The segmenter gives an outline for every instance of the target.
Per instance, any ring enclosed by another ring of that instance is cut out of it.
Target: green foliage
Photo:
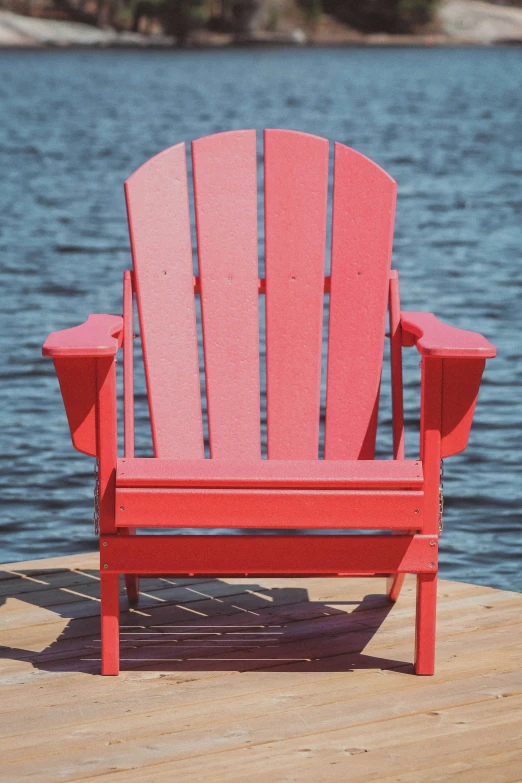
[[[267,30],[271,32],[276,32],[279,27],[279,19],[280,13],[278,5],[274,2],[271,2],[268,11]]]
[[[398,12],[402,23],[412,27],[430,22],[435,12],[438,0],[400,0],[398,7]]]
[[[309,25],[315,26],[318,22],[323,12],[323,7],[322,0],[303,0],[302,4],[305,20]]]

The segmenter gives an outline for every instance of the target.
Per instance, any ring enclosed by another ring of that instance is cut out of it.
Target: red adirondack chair
[[[102,673],[116,675],[119,670],[119,574],[124,574],[130,602],[138,598],[138,575],[387,575],[389,598],[396,600],[405,573],[417,574],[416,673],[428,675],[434,672],[437,553],[441,521],[440,460],[465,449],[485,362],[496,350],[482,335],[446,326],[429,313],[400,312],[398,273],[390,269],[396,190],[396,182],[368,158],[341,144],[335,144],[331,274],[325,278],[329,151],[327,139],[282,129],[265,131],[264,186],[266,276],[258,279],[258,228],[255,130],[219,133],[192,143],[199,275],[194,278],[184,144],[173,146],[148,161],[125,182],[134,269],[124,273],[123,315],[91,315],[83,325],[49,335],[42,353],[54,359],[75,448],[97,458],[101,568]],[[415,345],[422,356],[420,459],[405,460],[401,347]],[[133,294],[137,299],[155,457],[134,457],[133,348]],[[394,459],[374,460],[374,455],[387,304],[390,323]],[[318,459],[322,333],[325,297],[330,297],[324,461]],[[261,459],[259,297],[266,307],[267,459]],[[210,457],[205,460],[195,306],[196,296],[201,299]],[[252,534],[236,536],[135,536],[136,528],[248,528]],[[124,458],[117,451],[116,354],[124,346]],[[375,530],[375,535],[260,536],[258,528]]]

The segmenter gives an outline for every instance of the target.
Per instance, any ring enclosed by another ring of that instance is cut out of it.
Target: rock
[[[6,11],[0,10],[0,47],[19,46],[119,46],[153,46],[172,45],[172,39],[162,36],[156,36],[152,37],[128,32],[120,33],[111,29],[104,29],[80,23],[50,19],[45,19],[23,16]]]
[[[522,8],[495,5],[477,0],[447,0],[441,7],[439,11],[439,18],[444,32],[453,38],[467,42],[483,44],[491,44],[499,42],[522,42]]]
[[[307,37],[304,31],[299,28],[295,28],[291,33],[291,38],[294,43],[301,45],[307,44]]]

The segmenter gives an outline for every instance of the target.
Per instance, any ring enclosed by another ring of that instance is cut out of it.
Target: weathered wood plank
[[[56,741],[48,743],[46,735],[40,752],[28,759],[28,749],[19,760],[15,749],[3,757],[0,771],[23,776],[33,763],[45,756],[45,774],[56,774],[66,760],[73,773],[60,779],[73,780],[81,761],[83,772],[102,774],[109,771],[108,765],[125,764],[128,770],[135,766],[128,757],[139,749],[142,762],[154,765],[165,761],[176,762],[171,771],[185,779],[196,779],[197,768],[210,775],[212,770],[221,779],[240,779],[260,771],[260,766],[266,763],[266,743],[271,743],[270,760],[280,772],[296,763],[296,750],[319,742],[323,754],[337,756],[340,743],[346,754],[346,747],[359,747],[372,752],[365,760],[363,781],[383,772],[383,750],[391,747],[412,748],[412,738],[435,751],[436,739],[452,744],[459,751],[472,748],[468,735],[483,734],[497,726],[507,735],[513,730],[522,726],[522,696],[501,696],[507,682],[478,684],[472,681],[464,681],[464,687],[457,690],[451,682],[435,695],[431,685],[418,691],[414,702],[405,694],[351,700],[348,687],[343,695],[335,691],[316,705],[304,703],[287,707],[279,699],[269,701],[264,710],[254,703],[255,716],[243,715],[232,702],[232,717],[216,707],[201,720],[198,712],[180,726],[176,723],[180,713],[174,706],[169,714],[135,716],[129,716],[124,724],[108,726],[98,721],[70,740],[71,750],[64,755]],[[417,757],[420,768],[429,767],[424,750]],[[93,744],[98,745],[96,757],[84,758]],[[255,752],[245,755],[243,748],[247,739]],[[411,769],[411,760],[401,759],[402,769]],[[302,713],[305,708],[307,718],[303,722]],[[112,739],[107,744],[108,730]],[[57,740],[64,736],[57,732]],[[224,754],[228,757],[223,767]]]
[[[281,747],[272,742],[268,748],[254,746],[250,752],[217,753],[208,758],[199,758],[168,764],[168,772],[189,780],[194,773],[204,776],[206,770],[212,770],[217,777],[238,783],[248,776],[249,780],[260,781],[266,778],[267,763],[276,771],[280,779],[315,783],[326,770],[334,772],[331,780],[364,783],[377,779],[393,765],[398,780],[402,774],[416,767],[420,781],[436,781],[431,775],[432,765],[442,759],[468,761],[474,758],[479,747],[485,753],[496,748],[507,750],[519,741],[520,713],[506,722],[505,705],[498,709],[498,702],[491,702],[484,711],[476,711],[470,718],[468,706],[460,713],[455,711],[453,720],[436,725],[435,716],[415,716],[403,723],[407,740],[388,744],[384,733],[389,727],[392,731],[397,727],[378,723],[363,727],[362,731],[347,731],[343,729],[323,737],[309,732]],[[154,765],[155,781],[167,781],[166,764],[163,770]],[[125,779],[132,783],[145,780],[144,770],[140,773],[133,772]],[[460,717],[467,717],[467,727],[457,726]],[[340,775],[336,777],[336,766]]]
[[[67,571],[72,569],[76,569],[97,567],[98,559],[96,553],[84,553],[80,554],[42,559],[36,559],[24,561],[18,561],[6,563],[0,566],[0,579],[8,578],[12,578],[12,572],[22,572],[30,569],[35,573],[44,573],[44,572],[57,569],[61,571]]]
[[[330,697],[339,684],[346,689],[346,674],[312,674],[304,679],[301,674],[279,674],[276,688],[272,676],[262,673],[239,679],[230,673],[210,679],[199,673],[186,682],[181,674],[146,681],[147,703],[140,707],[131,699],[132,715],[153,714],[162,720],[163,710],[171,710],[175,699],[177,711],[187,707],[192,715],[211,720],[212,710],[224,705],[225,711],[231,709],[229,702],[235,703],[236,713],[255,715],[263,705],[281,699],[288,707],[311,699],[316,702],[322,698]],[[114,699],[112,689],[98,688],[91,678],[84,677],[82,685],[76,677],[74,684],[67,686],[69,701],[63,702],[64,679],[47,685],[50,703],[28,704],[22,708],[9,710],[9,725],[3,736],[36,735],[27,739],[32,747],[44,723],[46,732],[57,729],[68,729],[109,719],[118,722],[129,715],[129,699]],[[376,676],[375,671],[359,671],[356,678],[348,683],[350,699],[373,697],[386,694],[392,699],[394,693],[405,688],[404,678]],[[491,676],[492,662],[490,658],[480,660],[480,666],[474,667],[475,674],[472,678],[475,684],[486,682]],[[456,681],[470,675],[469,669],[457,671],[453,668],[444,672],[438,684]],[[515,671],[517,667],[516,652],[514,648],[511,653],[505,653],[505,660]],[[413,681],[410,688],[422,688]]]
[[[255,693],[236,699],[231,698],[185,705],[183,715],[184,729],[176,728],[176,717],[180,712],[177,704],[155,710],[150,707],[127,715],[124,724],[116,722],[113,716],[92,721],[82,720],[83,731],[71,732],[68,752],[89,748],[94,743],[102,743],[104,737],[111,736],[121,743],[147,736],[151,739],[176,733],[187,734],[188,743],[184,741],[176,751],[176,757],[184,758],[186,745],[191,742],[190,734],[203,727],[214,727],[216,735],[214,748],[222,744],[221,727],[252,722],[259,726],[268,718],[274,725],[260,731],[272,741],[280,742],[282,738],[306,732],[306,728],[297,725],[295,713],[306,704],[307,714],[317,722],[316,731],[358,728],[363,737],[368,723],[389,721],[386,743],[396,744],[410,739],[411,717],[416,716],[419,727],[425,720],[435,732],[443,733],[449,729],[448,722],[457,726],[474,725],[498,712],[502,719],[510,715],[515,720],[522,720],[522,696],[514,694],[504,697],[503,693],[517,687],[522,690],[521,679],[512,673],[498,677],[471,678],[460,683],[458,688],[452,682],[437,691],[437,714],[447,711],[449,721],[427,720],[423,708],[433,696],[430,685],[418,692],[416,701],[401,693],[379,695],[363,694],[355,699],[348,681],[334,691],[325,689],[296,696],[269,693],[262,699]],[[63,729],[46,727],[45,733],[24,731],[0,741],[0,757],[3,764],[59,754]],[[293,724],[290,730],[280,725],[288,722]],[[231,737],[233,745],[238,739]],[[380,742],[385,742],[381,732]],[[149,720],[154,713],[154,721]]]
[[[438,783],[493,783],[519,783],[522,757],[522,740],[511,745],[511,750],[486,756],[477,756],[461,761],[451,761],[440,765],[436,763],[430,767],[430,777]],[[401,783],[418,783],[419,777],[419,770],[401,775]],[[396,783],[397,776],[388,776],[378,779],[373,783]]]
[[[251,595],[248,604],[250,611],[244,611],[245,598],[235,599],[235,604],[229,605],[214,601],[208,601],[206,605],[209,623],[215,622],[216,609],[224,618],[228,612],[234,612],[234,607],[244,609],[235,615],[230,616],[226,623],[239,624],[243,618],[249,618],[253,609],[257,609],[252,619],[255,623],[262,622],[275,622],[283,620],[287,623],[309,618],[319,615],[324,614],[324,610],[319,603],[316,608],[313,604],[299,604],[278,606],[274,608],[266,609],[266,597]],[[48,660],[52,662],[54,656],[74,658],[78,655],[74,649],[68,650],[69,646],[80,644],[84,653],[85,640],[80,630],[74,633],[71,638],[64,640],[62,652],[62,645],[58,644],[58,650],[54,654],[55,644],[49,653],[39,656],[38,660],[44,663]],[[154,618],[148,621],[173,623],[177,618],[179,622],[187,623],[187,615],[184,610],[176,612],[174,607],[169,607],[167,612],[162,608],[154,611]],[[488,645],[489,637],[485,634],[485,650],[476,651],[472,661],[465,664],[465,672],[475,672],[477,664],[483,665],[484,660],[488,659]],[[2,704],[8,709],[14,705],[19,706],[19,696],[16,685],[10,688],[5,686],[3,691],[4,697]],[[343,669],[342,655],[339,657],[334,654],[320,664],[323,671],[331,670],[333,672]],[[44,650],[48,642],[57,637],[63,626],[53,625],[49,630],[52,635],[42,642],[41,637],[34,641],[35,645],[34,649]],[[461,664],[461,656],[450,656],[449,660],[455,676],[458,668]],[[28,696],[34,682],[29,673],[24,681],[26,687],[23,692],[23,696]],[[97,621],[89,620],[91,639],[95,636],[98,629]],[[16,637],[16,631],[13,638],[13,632],[10,639],[6,633],[5,643],[17,648]],[[260,668],[259,663],[255,661],[241,663],[243,668]],[[507,666],[510,660],[510,651],[503,646],[504,658],[500,658]],[[30,647],[31,637],[26,641],[27,629],[22,629],[24,648]],[[32,705],[36,696],[40,700],[45,694],[38,690],[29,697]],[[491,671],[495,671],[498,667],[497,662],[494,657],[489,665]],[[10,682],[9,677],[4,676],[0,681],[5,685]],[[203,623],[208,621],[203,617],[197,617],[197,621]],[[291,671],[292,665],[285,667],[286,672]],[[3,663],[2,670],[4,672],[7,661]],[[202,601],[196,606],[202,609]],[[81,627],[85,627],[85,621],[81,621]],[[30,653],[22,657],[26,658],[30,657]],[[76,640],[75,636],[80,636],[80,640]],[[257,600],[257,607],[253,606]],[[76,698],[76,689],[73,696]],[[265,606],[263,611],[263,602]]]

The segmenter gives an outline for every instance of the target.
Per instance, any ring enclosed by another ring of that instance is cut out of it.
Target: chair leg
[[[436,603],[437,573],[431,574],[417,574],[417,583],[416,624],[415,657],[415,672],[419,675],[433,675],[435,663]]]
[[[139,576],[135,574],[125,574],[124,576],[129,605],[137,605],[139,597]]]
[[[102,675],[119,675],[119,574],[107,573],[100,573],[101,585],[101,641]]]
[[[386,590],[389,600],[393,602],[397,601],[398,598],[405,579],[405,573],[398,573],[396,574],[391,574],[387,579],[387,586]]]

